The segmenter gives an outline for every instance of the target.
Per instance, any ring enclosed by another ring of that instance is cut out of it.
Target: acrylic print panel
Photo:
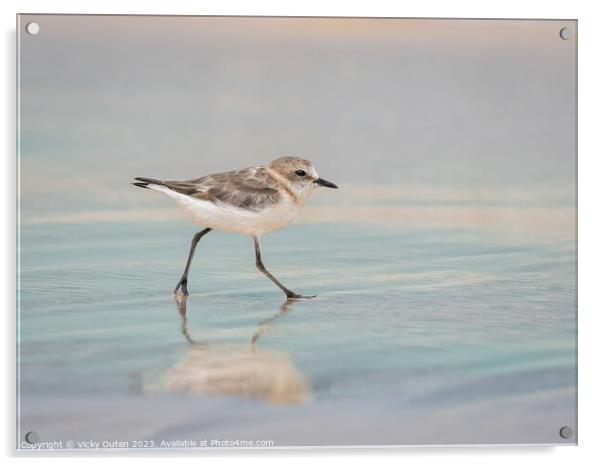
[[[174,448],[477,444],[575,444],[577,437],[576,408],[576,20],[504,20],[20,15],[18,19],[19,69],[19,173],[18,448]],[[189,269],[184,273],[193,235],[202,231]]]

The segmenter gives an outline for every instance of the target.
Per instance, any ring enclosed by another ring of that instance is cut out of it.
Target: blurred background
[[[562,41],[558,31],[569,23],[558,21],[510,21],[354,19],[48,16],[44,16],[39,35],[21,36],[21,211],[23,223],[62,218],[67,214],[92,215],[91,211],[103,210],[106,217],[124,209],[170,207],[169,202],[137,192],[127,184],[135,176],[182,179],[264,163],[287,153],[309,158],[323,176],[344,186],[343,194],[328,193],[328,201],[358,204],[372,197],[402,200],[405,205],[479,206],[512,202],[522,205],[573,207],[575,199],[575,40]]]

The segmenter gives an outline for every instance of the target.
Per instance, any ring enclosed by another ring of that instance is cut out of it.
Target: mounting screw
[[[559,33],[560,37],[564,40],[568,40],[571,38],[572,34],[571,30],[567,27],[563,27],[565,28],[560,29]]]
[[[25,434],[25,439],[27,443],[31,444],[35,444],[39,442],[40,440],[39,435],[34,431],[30,431]]]
[[[25,28],[28,34],[29,33],[31,35],[37,35],[40,29],[39,24],[35,22],[31,22],[27,24]]]

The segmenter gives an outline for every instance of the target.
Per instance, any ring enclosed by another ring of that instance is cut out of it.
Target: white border
[[[598,178],[602,172],[600,138],[600,85],[602,77],[599,55],[602,49],[600,16],[595,1],[547,1],[511,0],[490,2],[461,0],[450,1],[436,0],[407,3],[372,0],[322,1],[240,1],[147,0],[143,3],[135,0],[103,1],[5,1],[1,4],[5,43],[2,49],[4,66],[2,75],[5,107],[1,129],[5,145],[2,213],[4,218],[3,241],[2,295],[6,297],[4,332],[5,353],[2,362],[5,376],[2,390],[5,405],[1,436],[5,455],[12,456],[15,443],[14,401],[15,389],[15,312],[15,128],[15,16],[16,12],[150,14],[258,15],[452,17],[545,18],[577,18],[579,22],[579,322],[579,447],[542,448],[538,447],[471,447],[403,449],[347,449],[327,450],[227,451],[120,454],[119,460],[163,463],[168,455],[173,462],[178,457],[196,461],[211,457],[211,461],[241,461],[265,464],[271,462],[301,463],[315,457],[331,462],[336,458],[351,464],[372,461],[395,463],[410,459],[423,462],[458,461],[467,464],[506,464],[510,461],[522,460],[534,464],[601,463],[598,416],[601,411],[599,398],[601,391],[599,361],[602,304],[599,296],[600,276],[598,270],[601,259],[599,239],[602,235],[600,200],[602,195]],[[50,457],[50,461],[62,464],[69,457],[81,462],[81,453],[66,454],[57,453],[36,455]],[[86,458],[92,464],[102,458]],[[103,456],[113,456],[117,453],[107,452]]]

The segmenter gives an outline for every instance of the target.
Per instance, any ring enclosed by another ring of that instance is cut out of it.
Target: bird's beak
[[[338,187],[333,183],[329,181],[325,180],[321,178],[318,178],[318,179],[314,181],[314,183],[320,186],[322,186],[330,188],[338,189]]]

